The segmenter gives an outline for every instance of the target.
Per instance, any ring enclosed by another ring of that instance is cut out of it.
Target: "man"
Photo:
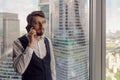
[[[13,46],[13,65],[14,69],[22,75],[22,80],[56,80],[55,66],[54,53],[53,55],[52,45],[49,39],[47,38],[43,35],[45,30],[45,16],[43,12],[41,11],[34,11],[28,15],[27,18],[27,22],[28,24],[26,28],[28,33],[26,34],[14,41]]]

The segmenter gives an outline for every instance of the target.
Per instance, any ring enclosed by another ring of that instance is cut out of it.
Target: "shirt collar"
[[[45,37],[44,33],[41,37],[43,40]],[[25,34],[28,39],[28,33]]]

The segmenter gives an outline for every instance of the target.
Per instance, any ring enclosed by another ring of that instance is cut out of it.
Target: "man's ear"
[[[29,32],[31,27],[32,27],[32,18],[31,16],[29,23],[28,21],[28,25],[26,27],[27,32]]]
[[[28,25],[26,27],[27,32],[29,32],[31,27],[28,23]]]

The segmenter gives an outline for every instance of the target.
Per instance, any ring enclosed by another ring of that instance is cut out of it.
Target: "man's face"
[[[38,36],[39,34],[39,36],[43,35],[43,34],[45,30],[44,31],[45,27],[45,22],[46,24],[45,18],[38,16],[34,16],[33,19],[32,25],[35,30],[36,30]]]

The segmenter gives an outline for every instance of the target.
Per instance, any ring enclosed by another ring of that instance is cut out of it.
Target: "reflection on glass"
[[[4,2],[3,11],[7,12],[6,13],[0,12],[0,80],[21,80],[21,78],[14,70],[12,66],[12,49],[11,51],[12,41],[15,40],[21,33],[21,35],[25,33],[24,31],[26,26],[25,21],[27,14],[39,7],[41,9],[45,11],[47,16],[46,16],[48,20],[50,19],[49,23],[48,24],[51,24],[52,31],[52,37],[54,48],[55,57],[56,61],[57,79],[58,80],[89,80],[89,57],[89,35],[88,37],[89,29],[89,0],[51,0],[50,4],[51,6],[51,11],[52,13],[49,12],[49,5],[47,2],[50,0],[40,0],[41,2],[41,4],[36,6],[35,5],[40,3],[35,3],[36,0],[14,0],[11,4],[11,1],[9,0],[5,0]],[[48,13],[50,13],[50,17],[52,18],[49,18]],[[15,5],[13,7],[13,3],[17,5]],[[27,6],[25,5],[28,4]],[[51,37],[51,34],[49,34],[50,35]],[[49,26],[50,29],[50,25]]]
[[[119,23],[120,19],[120,0],[106,0],[106,80],[120,80],[120,21]]]
[[[15,72],[12,66],[13,66],[12,63],[13,65],[12,56],[12,46],[13,40],[17,39],[20,35],[25,34],[26,20],[26,16],[32,11],[37,9],[38,8],[38,4],[37,0],[12,0],[14,1],[6,0],[0,0],[0,5],[1,3],[0,8],[0,80],[21,80],[21,76]]]
[[[0,80],[11,80],[9,79],[14,80],[20,80],[21,78],[14,70],[12,66],[12,44],[14,39],[18,37],[20,33],[19,26],[18,14],[10,13],[5,13],[1,12],[0,15],[0,20],[1,18],[0,23],[0,28],[1,26],[0,30],[2,33],[0,36],[1,43],[0,48],[1,50],[0,55],[1,53],[0,58]]]
[[[52,37],[54,48],[52,49],[54,49],[56,64],[56,70],[57,80],[89,80],[89,60],[89,55],[88,34],[89,27],[88,23],[89,19],[88,17],[89,13],[88,14],[89,10],[88,5],[88,0],[53,0],[51,1],[52,17]]]
[[[49,2],[49,0],[40,0],[40,4],[41,3]]]
[[[50,29],[49,16],[49,2],[48,4],[49,1],[42,0],[45,2],[41,2],[40,0],[39,6],[40,10],[44,11],[46,20],[46,24],[45,31],[46,36],[50,38],[51,37],[50,33]]]

